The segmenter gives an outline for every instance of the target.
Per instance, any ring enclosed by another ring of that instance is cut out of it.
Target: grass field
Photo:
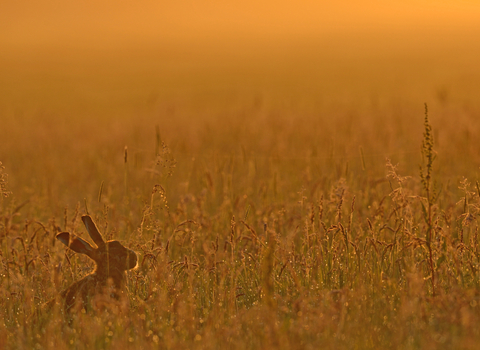
[[[386,347],[408,349],[475,348],[479,340],[479,253],[477,220],[479,205],[477,129],[478,109],[433,101],[427,121],[423,105],[395,110],[391,105],[337,112],[334,119],[321,116],[322,110],[295,115],[294,108],[270,106],[259,97],[240,108],[200,116],[191,124],[188,112],[169,107],[153,116],[104,118],[93,123],[78,116],[67,122],[60,117],[44,115],[34,127],[28,115],[6,121],[8,133],[2,140],[2,191],[9,195],[1,199],[1,342],[5,348],[206,348],[298,348],[361,349]],[[121,314],[79,315],[70,329],[59,312],[43,312],[42,305],[91,270],[91,262],[55,243],[54,235],[62,229],[86,236],[79,217],[88,210],[108,237],[116,237],[140,254],[139,268],[128,273],[130,308]]]
[[[192,39],[186,46],[137,46],[127,49],[103,47],[99,38],[87,51],[83,45],[59,47],[40,41],[27,48],[2,38],[0,57],[0,349],[477,349],[480,342],[480,265],[478,218],[480,210],[480,121],[478,51],[478,27],[475,20],[460,22],[456,35],[444,35],[441,42],[431,42],[413,32],[392,44],[394,32],[372,32],[373,41],[349,33],[304,40],[246,44],[250,34],[203,46]],[[102,313],[79,313],[69,327],[59,309],[47,310],[45,304],[74,282],[92,271],[93,261],[66,248],[54,238],[59,231],[69,231],[89,240],[80,218],[88,211],[108,240],[116,238],[139,255],[139,267],[128,272],[128,306],[121,311],[109,307]]]

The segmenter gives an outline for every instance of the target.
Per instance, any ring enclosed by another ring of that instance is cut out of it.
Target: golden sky
[[[325,39],[337,35],[370,36],[372,40],[383,37],[403,35],[417,41],[419,37],[437,42],[462,39],[456,33],[467,34],[471,31],[479,31],[480,1],[455,0],[415,1],[312,1],[308,0],[298,1],[214,1],[210,0],[150,1],[101,0],[97,1],[44,1],[3,1],[0,7],[0,45],[12,49],[30,45],[49,46],[64,45],[68,47],[119,47],[132,44],[159,43],[172,41],[183,42],[240,42],[246,44],[259,42]]]
[[[378,91],[385,90],[385,78],[391,86],[399,86],[402,81],[409,88],[417,81],[428,82],[436,88],[462,80],[458,85],[466,86],[480,74],[480,0],[370,0],[325,1],[247,0],[238,1],[200,0],[157,1],[149,0],[86,0],[80,1],[42,0],[38,1],[0,1],[0,91],[7,101],[23,101],[38,93],[40,101],[46,101],[45,90],[50,89],[55,96],[71,91],[71,96],[92,95],[94,88],[104,91],[131,89],[137,95],[146,95],[162,90],[162,86],[198,86],[205,90],[209,83],[213,86],[262,90],[269,84],[273,86],[304,86],[328,79],[343,89],[353,80],[363,85],[355,89],[360,90],[368,79],[376,82]]]

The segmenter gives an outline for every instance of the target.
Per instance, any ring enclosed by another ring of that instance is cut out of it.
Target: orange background
[[[142,1],[79,1],[3,2],[0,7],[0,107],[67,109],[124,108],[182,97],[212,101],[225,100],[226,95],[271,94],[316,99],[319,94],[334,99],[348,99],[369,96],[417,96],[422,102],[446,89],[450,96],[474,95],[479,87],[480,37],[480,3],[473,1],[344,1],[337,3],[314,1]]]

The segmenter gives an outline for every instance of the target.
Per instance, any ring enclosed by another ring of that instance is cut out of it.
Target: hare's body
[[[59,295],[64,302],[64,311],[68,314],[83,309],[88,310],[98,308],[98,301],[102,302],[108,299],[120,300],[126,298],[125,275],[125,271],[134,268],[137,263],[137,257],[134,251],[126,248],[118,241],[111,241],[105,242],[99,232],[90,216],[83,216],[82,219],[90,236],[98,247],[96,248],[86,241],[67,232],[58,233],[56,238],[75,252],[87,255],[97,264],[94,271],[80,280],[74,283]]]

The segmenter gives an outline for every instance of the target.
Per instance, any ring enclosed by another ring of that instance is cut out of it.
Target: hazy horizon
[[[349,96],[359,96],[364,93],[401,95],[423,91],[425,99],[436,94],[437,90],[448,89],[459,95],[472,94],[478,87],[480,48],[476,40],[479,36],[480,4],[470,1],[409,1],[405,2],[351,1],[335,4],[307,1],[300,4],[287,2],[249,1],[240,3],[207,1],[201,4],[193,1],[177,3],[150,1],[112,3],[108,1],[73,3],[43,1],[38,3],[10,3],[0,5],[0,92],[0,106],[20,108],[32,103],[32,108],[57,110],[59,104],[88,107],[98,105],[110,108],[124,104],[159,99],[208,93],[213,97],[226,91],[238,94],[267,94],[278,90],[287,95],[328,94],[334,99],[345,93]]]

